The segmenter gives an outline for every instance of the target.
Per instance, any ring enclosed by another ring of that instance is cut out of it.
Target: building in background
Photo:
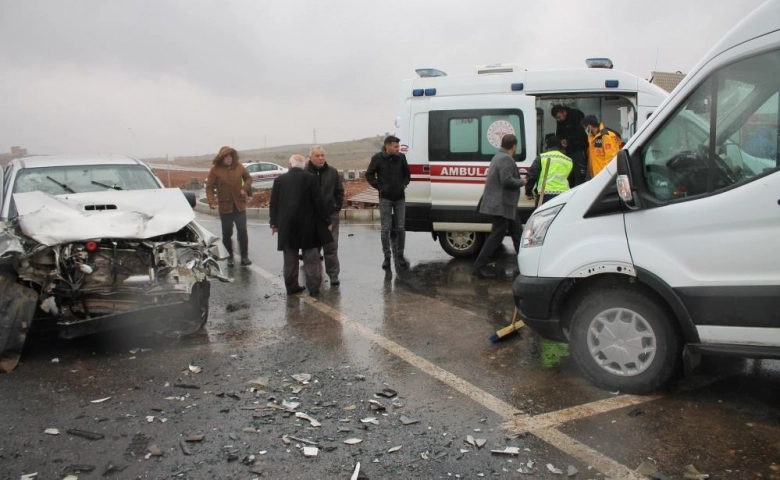
[[[15,157],[23,157],[27,155],[27,149],[19,146],[12,146],[11,149],[11,155]]]
[[[650,83],[654,84],[670,93],[687,75],[679,71],[675,72],[661,72],[653,71],[651,74]]]

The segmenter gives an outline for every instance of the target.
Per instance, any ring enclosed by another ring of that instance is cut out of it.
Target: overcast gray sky
[[[759,4],[761,0],[724,1],[704,0],[483,0],[465,1],[385,0],[295,0],[273,1],[203,0],[0,0],[0,152],[18,144],[35,153],[117,153],[139,156],[210,154],[226,143],[241,149],[312,142],[314,128],[318,143],[344,141],[393,131],[396,98],[401,79],[415,77],[414,68],[435,67],[452,74],[472,73],[477,64],[517,61],[530,69],[583,67],[585,57],[608,56],[621,69],[649,79],[651,70],[688,72],[721,35]]]

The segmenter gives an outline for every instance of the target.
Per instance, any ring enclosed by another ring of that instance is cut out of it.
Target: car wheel
[[[0,273],[0,370],[10,372],[17,366],[25,340],[35,313],[38,296],[35,291],[16,283],[14,274],[8,274]]]
[[[651,296],[638,289],[625,286],[613,286],[608,288],[593,288],[584,295],[584,299],[575,310],[572,316],[570,328],[570,349],[577,364],[590,381],[602,388],[629,393],[647,393],[664,387],[680,370],[682,342],[677,329],[672,323],[672,315],[665,306]]]
[[[169,327],[169,331],[181,337],[182,336],[192,335],[200,331],[205,325],[208,319],[209,313],[210,283],[204,280],[194,285],[189,300],[176,316],[172,319],[172,323]]]
[[[448,232],[437,232],[440,244],[444,251],[453,257],[458,258],[464,258],[474,256],[478,254],[485,240],[485,234],[478,232],[467,232],[452,231]]]

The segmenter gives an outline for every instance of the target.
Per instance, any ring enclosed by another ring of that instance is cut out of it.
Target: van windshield
[[[664,126],[641,151],[645,182],[650,192],[660,200],[670,200],[711,193],[751,179],[778,168],[778,114],[780,102],[780,79],[777,74],[780,69],[780,52],[775,51],[737,62],[713,74],[695,90]]]

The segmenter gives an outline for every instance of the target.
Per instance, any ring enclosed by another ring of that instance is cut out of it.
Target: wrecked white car
[[[227,253],[218,238],[194,222],[194,196],[187,197],[178,189],[166,189],[146,165],[134,159],[118,156],[49,156],[15,159],[3,170],[0,215],[0,369],[9,371],[16,367],[27,334],[33,322],[47,322],[58,329],[63,338],[72,338],[109,329],[131,327],[143,322],[152,322],[163,332],[185,335],[199,330],[207,321],[210,289],[209,277],[227,281],[215,260],[227,257]]]

